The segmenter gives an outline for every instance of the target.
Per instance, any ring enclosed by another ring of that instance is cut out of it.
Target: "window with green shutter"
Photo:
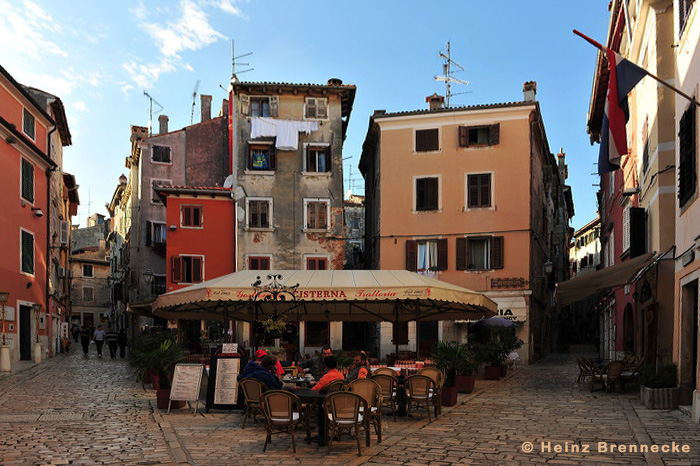
[[[21,160],[21,197],[28,202],[33,203],[34,201],[34,165],[30,162],[23,158]]]
[[[21,233],[21,272],[33,275],[34,273],[34,235],[28,231],[22,230]]]
[[[31,140],[35,140],[35,119],[34,115],[25,108],[23,114],[23,130],[24,134],[28,136]]]

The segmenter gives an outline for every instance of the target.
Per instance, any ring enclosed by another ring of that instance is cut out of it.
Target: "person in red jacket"
[[[328,356],[324,358],[324,364],[327,370],[325,374],[321,378],[312,388],[312,390],[323,390],[327,385],[336,380],[344,380],[344,376],[341,372],[337,370],[337,361],[336,357],[332,356]]]

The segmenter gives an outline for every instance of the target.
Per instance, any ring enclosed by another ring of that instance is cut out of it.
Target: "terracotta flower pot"
[[[476,377],[474,375],[466,376],[457,375],[455,378],[455,384],[458,389],[459,393],[470,393],[473,391]]]
[[[488,380],[498,380],[501,376],[501,370],[500,366],[486,366],[484,369],[485,379]]]
[[[452,406],[456,405],[457,401],[458,389],[456,386],[454,387],[443,386],[442,391],[442,406]]]

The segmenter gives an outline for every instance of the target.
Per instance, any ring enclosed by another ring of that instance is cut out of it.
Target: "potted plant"
[[[675,364],[664,364],[655,369],[653,365],[646,365],[640,372],[640,376],[639,380],[641,401],[647,409],[674,409],[678,408],[679,402],[679,389],[677,386],[677,368]]]
[[[501,376],[505,376],[507,372],[507,367],[506,362],[510,354],[521,347],[523,345],[523,341],[517,338],[515,334],[515,329],[511,328],[494,328],[493,330],[497,334],[499,350],[499,365],[501,369]]]
[[[464,351],[462,346],[455,342],[438,341],[433,350],[433,357],[438,368],[445,373],[446,378],[442,388],[442,406],[452,406],[456,404],[457,400],[458,389],[456,381],[457,367],[461,364],[460,360]]]
[[[166,333],[158,338],[149,338],[145,341],[137,343],[132,349],[129,355],[129,362],[132,367],[139,372],[146,371],[153,371],[157,374],[154,378],[154,388],[156,389],[157,405],[158,409],[166,409],[168,406],[168,402],[170,394],[170,385],[175,365],[184,359],[184,352],[182,347],[175,343]],[[180,407],[181,403],[174,403],[176,407]],[[157,341],[159,346],[152,348]]]
[[[479,362],[475,354],[469,346],[465,344],[459,346],[461,353],[455,365],[456,373],[455,380],[459,393],[470,393],[473,391],[475,384],[476,376],[479,366]]]
[[[515,336],[515,331],[511,328],[490,328],[485,339],[478,340],[469,344],[477,355],[480,362],[489,363],[484,367],[486,380],[496,380],[505,375],[505,363],[509,354],[522,346],[523,342]]]
[[[271,317],[267,319],[262,321],[262,327],[268,338],[272,340],[279,338],[281,338],[286,328],[286,323],[284,320],[277,318]]]

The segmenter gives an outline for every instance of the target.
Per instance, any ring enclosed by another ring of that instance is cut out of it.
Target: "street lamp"
[[[548,276],[552,273],[553,269],[553,264],[550,259],[546,261],[543,266],[543,270],[546,276]]]
[[[145,281],[148,285],[151,290],[151,294],[153,294],[152,285],[154,279],[154,275],[151,269],[149,268],[144,272],[143,276]]]
[[[2,344],[0,347],[0,371],[5,372],[10,372],[11,370],[10,354],[9,347],[6,343],[5,311],[5,305],[9,298],[10,292],[1,291],[0,294],[0,299],[2,323]]]
[[[36,333],[34,349],[34,362],[38,364],[41,362],[41,353],[42,355],[41,345],[39,341],[39,333],[40,317],[40,313],[42,309],[42,304],[36,303],[32,305],[35,314],[36,326]]]

